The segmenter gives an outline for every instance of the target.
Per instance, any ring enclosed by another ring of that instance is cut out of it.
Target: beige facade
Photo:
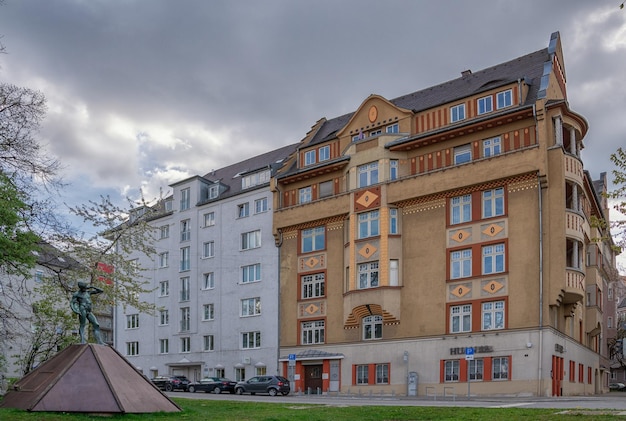
[[[476,73],[466,72],[458,79],[392,100],[370,95],[352,114],[318,122],[302,141],[300,147],[273,180],[274,202],[274,232],[280,251],[280,354],[283,374],[290,376],[296,391],[365,393],[548,396],[599,393],[606,390],[607,376],[600,363],[602,322],[603,277],[588,275],[593,239],[590,219],[600,206],[583,170],[580,154],[588,127],[585,119],[569,108],[559,35],[554,33],[547,48]],[[615,263],[610,249],[594,247],[607,261]],[[590,292],[598,299],[590,303]]]

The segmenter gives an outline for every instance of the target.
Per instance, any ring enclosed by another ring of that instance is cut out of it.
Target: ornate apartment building
[[[132,256],[145,271],[146,278],[154,292],[139,298],[144,301],[155,303],[158,309],[155,315],[141,313],[135,309],[116,307],[115,346],[134,365],[151,378],[161,375],[185,375],[192,381],[208,376],[228,377],[239,381],[255,375],[277,373],[278,337],[278,253],[272,233],[272,194],[269,189],[270,177],[283,159],[293,152],[296,145],[291,145],[243,161],[201,176],[195,176],[171,185],[172,193],[162,204],[162,212],[150,222],[155,229],[157,254],[154,260],[139,255]]]
[[[591,225],[592,216],[604,217],[607,211],[583,167],[581,152],[588,127],[586,120],[569,106],[561,38],[554,32],[547,48],[477,72],[465,71],[460,78],[391,100],[373,94],[351,114],[318,121],[272,180],[274,234],[280,255],[280,362],[282,372],[293,380],[292,390],[326,392],[483,395],[550,396],[591,394],[607,391],[609,372],[603,313],[610,270],[615,267],[615,254],[602,230]]]

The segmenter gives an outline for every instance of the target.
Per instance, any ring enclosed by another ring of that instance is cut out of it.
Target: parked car
[[[181,390],[186,391],[190,383],[186,376],[158,376],[150,380],[160,389],[167,391]]]
[[[609,385],[609,389],[612,390],[617,390],[622,391],[626,390],[626,385],[623,383],[610,383]]]
[[[235,386],[238,383],[227,378],[211,377],[207,377],[202,379],[198,382],[193,382],[189,384],[188,389],[189,392],[194,393],[198,391],[211,392],[218,394],[224,392],[235,393]]]
[[[253,395],[257,393],[266,393],[271,396],[275,396],[279,393],[286,396],[290,391],[290,385],[288,380],[281,376],[256,376],[244,381],[238,382],[235,387],[235,393],[239,395],[245,393],[249,393]]]

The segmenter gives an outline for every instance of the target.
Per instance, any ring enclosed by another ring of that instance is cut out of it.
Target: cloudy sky
[[[332,118],[355,110],[368,95],[375,93],[390,99],[455,78],[465,69],[479,70],[546,47],[552,32],[559,31],[563,41],[570,107],[587,118],[590,125],[582,157],[593,178],[613,169],[608,156],[626,142],[626,10],[619,10],[620,0],[479,0],[315,0],[5,0],[0,3],[0,36],[8,54],[0,56],[0,81],[41,90],[47,98],[49,110],[40,132],[41,139],[64,166],[64,179],[72,184],[62,200],[74,204],[98,199],[100,194],[109,194],[115,200],[136,196],[140,187],[152,199],[170,184],[300,140],[320,117]]]

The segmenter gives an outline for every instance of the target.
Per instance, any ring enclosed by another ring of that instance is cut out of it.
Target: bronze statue
[[[87,343],[85,332],[86,322],[89,321],[93,327],[94,337],[98,344],[104,344],[101,338],[99,323],[92,311],[92,306],[91,295],[103,293],[103,289],[93,286],[89,286],[83,282],[78,282],[79,290],[74,293],[70,303],[70,307],[74,313],[78,314],[80,323],[79,330],[80,339],[83,344]]]

